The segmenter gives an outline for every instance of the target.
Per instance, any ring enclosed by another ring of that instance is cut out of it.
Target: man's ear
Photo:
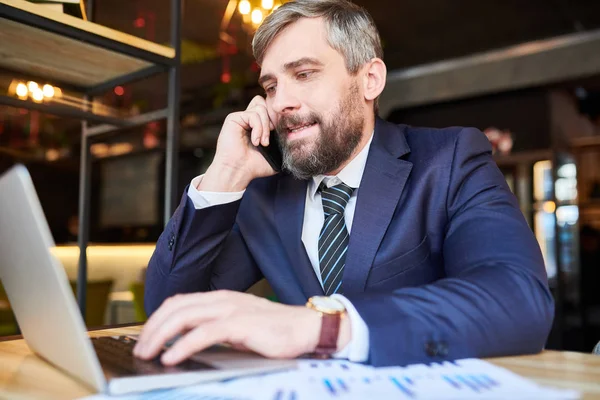
[[[366,65],[363,74],[363,85],[365,100],[370,101],[374,101],[382,92],[385,86],[387,73],[387,69],[385,64],[380,58],[374,58]]]

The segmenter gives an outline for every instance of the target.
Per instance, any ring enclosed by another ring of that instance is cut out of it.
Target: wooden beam
[[[596,30],[525,43],[507,48],[400,70],[389,73],[385,89],[380,98],[380,115],[387,118],[393,110],[431,104],[531,87],[540,86],[583,77],[587,77],[600,73],[600,30]]]

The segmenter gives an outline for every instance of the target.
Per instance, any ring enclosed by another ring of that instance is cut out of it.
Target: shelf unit
[[[600,135],[594,136],[573,138],[570,143],[570,151],[575,155],[578,170],[586,171],[578,181],[581,186],[579,189],[580,194],[579,203],[582,219],[592,222],[592,225],[597,228],[600,227],[600,198],[594,197],[589,186],[592,183],[590,179],[597,183],[600,178],[600,175],[592,173],[590,176],[590,171],[595,171],[600,162]],[[585,157],[585,153],[591,153],[596,155],[595,160],[591,167],[588,163],[591,159]]]
[[[554,279],[549,282],[550,288],[555,298],[555,322],[549,341],[555,346],[562,348],[567,324],[567,314],[564,308],[564,302],[567,297],[567,286],[563,274],[568,267],[564,262],[564,252],[569,250],[560,239],[560,229],[556,215],[556,209],[561,206],[568,205],[568,203],[559,201],[556,196],[555,184],[558,178],[558,171],[562,152],[553,144],[551,147],[536,150],[517,152],[506,155],[495,155],[494,160],[500,169],[504,172],[510,171],[514,176],[515,186],[515,194],[519,201],[519,206],[536,234],[535,225],[535,213],[540,210],[540,205],[547,201],[554,203],[556,207],[553,212],[555,221],[553,229],[554,241],[554,248],[548,249],[546,255],[553,257],[556,261],[556,274]],[[551,164],[550,168],[552,184],[551,195],[547,198],[536,200],[533,189],[534,178],[532,169],[535,162],[549,160]],[[525,184],[517,184],[521,181]]]
[[[92,140],[127,127],[138,126],[161,119],[167,119],[166,164],[165,168],[164,219],[166,223],[174,210],[177,175],[177,157],[179,130],[181,30],[182,10],[181,0],[171,0],[171,47],[164,46],[93,23],[93,0],[86,0],[88,21],[50,10],[24,0],[0,0],[0,67],[12,72],[56,85],[62,88],[83,93],[86,100],[117,86],[145,78],[161,72],[169,72],[167,108],[127,118],[120,118],[97,114],[86,108],[79,108],[50,103],[37,103],[0,94],[0,105],[30,109],[50,114],[82,120],[79,207],[79,236],[78,243],[80,251],[77,292],[80,310],[85,316],[87,270],[87,249],[89,238],[90,201],[91,185],[91,162],[90,145]]]
[[[600,176],[597,172],[600,165],[600,135],[592,136],[572,138],[569,143],[569,150],[574,155],[577,167],[578,175],[578,197],[579,219],[580,227],[586,225],[600,230],[600,200],[590,187],[593,182],[600,182]],[[589,331],[598,326],[598,307],[592,303],[582,306],[578,319],[581,323],[582,329],[584,333],[583,339],[585,343],[597,342],[597,338],[587,336]],[[590,287],[586,286],[586,282],[590,282],[589,273],[590,264],[585,268],[582,262],[581,269],[582,276],[581,283],[581,294],[586,290],[590,291]]]

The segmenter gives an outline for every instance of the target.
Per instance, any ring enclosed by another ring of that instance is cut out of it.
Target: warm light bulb
[[[251,15],[252,23],[256,25],[258,25],[262,22],[263,16],[262,10],[256,9],[254,10],[253,10]]]
[[[26,97],[28,94],[28,90],[27,85],[26,85],[23,83],[19,83],[16,88],[16,93],[18,97]]]
[[[28,89],[30,92],[34,92],[35,89],[39,88],[38,84],[37,83],[33,81],[29,81],[27,84]]]
[[[44,94],[42,90],[38,87],[32,91],[32,97],[34,101],[38,102],[42,102],[44,98]]]
[[[247,0],[241,0],[239,4],[239,12],[243,15],[249,14],[251,9],[251,5],[249,1]]]
[[[46,159],[49,161],[55,161],[59,159],[60,157],[60,152],[56,149],[48,149],[46,152]]]
[[[544,212],[549,213],[554,213],[556,209],[556,204],[552,201],[547,201],[545,202],[544,202],[542,207]]]
[[[262,0],[262,8],[266,10],[270,10],[273,8],[274,2],[273,0]]]
[[[48,98],[50,98],[54,97],[55,93],[54,87],[48,84],[45,84],[43,87],[42,92],[43,90],[43,95]]]

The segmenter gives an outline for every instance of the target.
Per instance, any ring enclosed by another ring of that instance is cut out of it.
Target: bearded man
[[[541,251],[491,155],[491,146],[482,132],[472,128],[429,129],[390,124],[377,117],[377,99],[386,84],[386,72],[379,35],[368,12],[345,0],[300,0],[286,3],[267,17],[254,36],[253,51],[261,70],[259,81],[266,94],[253,99],[246,110],[230,114],[223,123],[214,160],[204,175],[194,178],[158,242],[147,272],[145,306],[150,316],[133,354],[144,359],[152,358],[176,335],[182,336],[162,357],[163,364],[172,365],[213,344],[224,342],[271,357],[290,358],[313,353],[381,366],[538,352],[543,348],[553,320],[553,299],[549,291]],[[276,173],[257,148],[269,145],[270,130],[276,130],[283,157],[283,173]],[[280,302],[273,302],[243,292],[262,278],[267,279]]]

